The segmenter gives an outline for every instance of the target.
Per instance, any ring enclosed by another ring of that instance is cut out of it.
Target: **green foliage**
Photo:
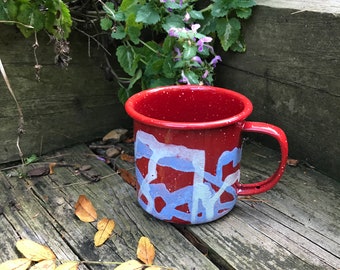
[[[25,37],[28,37],[35,32],[38,32],[42,30],[46,30],[58,40],[61,39],[66,39],[69,35],[71,31],[72,20],[68,6],[61,0],[8,0],[6,1],[0,1],[0,21],[6,22],[15,23]]]
[[[251,17],[252,8],[256,3],[252,0],[217,0],[207,1],[203,4],[196,0],[122,0],[118,6],[113,5],[112,2],[102,3],[106,15],[102,17],[100,25],[103,30],[111,32],[111,37],[121,43],[116,52],[117,58],[120,65],[129,76],[128,85],[122,83],[119,92],[119,98],[123,102],[136,91],[158,86],[182,83],[187,84],[213,84],[213,71],[217,62],[222,59],[214,53],[212,38],[216,38],[224,51],[232,50],[239,52],[245,51],[245,46],[241,36],[241,20]]]

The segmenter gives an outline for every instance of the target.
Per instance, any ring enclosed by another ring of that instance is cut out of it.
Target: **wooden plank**
[[[24,128],[26,132],[21,139],[21,147],[25,156],[44,153],[81,142],[89,141],[102,136],[115,127],[130,127],[130,121],[125,113],[123,106],[118,100],[117,95],[118,85],[114,82],[106,80],[104,70],[101,66],[105,63],[103,52],[93,45],[89,47],[87,38],[74,31],[70,37],[70,43],[72,60],[66,70],[54,65],[54,53],[53,42],[49,42],[48,36],[44,33],[39,34],[38,39],[40,47],[36,50],[39,62],[42,66],[40,82],[36,81],[34,71],[35,62],[32,47],[34,43],[34,36],[25,39],[14,26],[0,25],[0,51],[1,59],[14,92],[23,111],[25,123]],[[14,160],[20,160],[16,146],[18,123],[18,115],[16,106],[0,74],[0,163],[8,162]],[[91,52],[91,56],[88,55],[88,48]]]
[[[338,143],[340,136],[340,108],[339,104],[340,92],[340,66],[337,59],[340,54],[339,26],[340,18],[330,13],[310,12],[297,12],[290,0],[285,2],[285,8],[274,8],[271,3],[276,1],[268,1],[268,4],[255,7],[252,17],[243,24],[243,33],[247,47],[246,53],[220,53],[224,63],[218,66],[216,81],[216,85],[235,90],[247,96],[254,103],[254,110],[250,120],[263,121],[278,125],[286,132],[290,146],[290,154],[298,158],[307,160],[319,170],[334,178],[339,179],[340,171],[340,147]],[[327,6],[326,2],[318,1],[316,7]],[[307,4],[310,1],[293,1]],[[260,140],[267,141],[262,136]]]
[[[259,5],[267,6],[276,8],[295,9],[301,11],[310,11],[326,13],[330,13],[336,15],[336,14],[340,14],[340,2],[336,0],[325,0],[321,1],[317,0],[311,0],[307,1],[303,0],[257,0],[256,2],[258,6]]]
[[[340,190],[340,183],[312,170],[301,167],[297,168],[288,167],[282,179],[271,191],[255,196],[260,202],[239,201],[234,209],[225,217],[215,222],[204,225],[187,228],[192,234],[208,245],[216,259],[223,262],[222,258],[229,264],[224,266],[238,269],[340,269],[340,238],[338,233],[340,229],[339,219],[340,215],[340,208],[338,200],[338,194]],[[263,179],[275,170],[279,156],[276,152],[264,147],[257,147],[253,145],[246,145],[243,155],[242,166],[242,177],[244,183]]]
[[[141,236],[148,236],[156,247],[156,264],[182,269],[218,269],[202,254],[180,233],[171,225],[157,220],[145,213],[138,205],[134,189],[123,181],[109,166],[93,157],[93,153],[85,146],[81,145],[60,152],[67,163],[90,164],[103,176],[102,180],[92,184],[81,176],[75,174],[74,168],[55,168],[55,174],[30,180],[30,188],[22,184],[24,180],[18,179],[6,179],[2,176],[3,181],[10,182],[13,187],[10,192],[16,200],[22,207],[21,211],[12,212],[6,205],[4,213],[18,236],[28,236],[34,239],[39,239],[49,244],[59,258],[74,253],[80,260],[91,261],[123,261],[136,258],[136,249],[138,241]],[[99,218],[106,217],[114,219],[116,225],[113,236],[101,247],[94,247],[93,238],[96,231],[95,222],[93,224],[81,222],[74,214],[73,207],[80,194],[85,194],[93,203],[97,211]],[[1,196],[6,198],[5,192],[1,192]],[[59,246],[66,246],[64,251]],[[72,252],[67,251],[71,248]]]
[[[63,238],[69,235],[62,234],[62,230],[58,231],[56,227],[58,225],[53,218],[49,215],[36,198],[36,196],[30,186],[28,186],[22,178],[15,181],[8,181],[4,175],[0,174],[1,204],[3,208],[3,213],[1,216],[1,223],[3,224],[1,232],[1,238],[4,244],[0,248],[0,256],[1,262],[11,259],[16,259],[22,256],[15,247],[15,242],[21,238],[27,238],[50,247],[56,255],[59,261],[67,261],[74,260],[81,261],[77,255]],[[85,269],[83,266],[79,269]]]

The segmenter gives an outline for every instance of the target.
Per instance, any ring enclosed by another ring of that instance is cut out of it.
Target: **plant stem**
[[[143,45],[156,54],[160,56],[165,57],[165,55],[160,53],[160,52],[154,49],[142,40],[140,38],[139,40]]]
[[[12,89],[8,78],[1,60],[0,58],[0,71],[3,77],[7,87],[12,97],[16,104],[18,113],[19,115],[19,124],[17,132],[18,136],[17,135],[17,140],[16,145],[18,149],[20,158],[22,163],[22,167],[24,167],[25,164],[23,156],[23,153],[20,147],[20,138],[21,136],[24,132],[24,118],[22,110],[20,105]]]
[[[24,24],[20,22],[16,21],[12,21],[0,20],[0,23],[9,23],[18,24],[24,27],[32,29],[34,28],[33,26]]]

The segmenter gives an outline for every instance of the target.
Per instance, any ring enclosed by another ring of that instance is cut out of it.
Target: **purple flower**
[[[173,27],[171,27],[168,32],[169,36],[172,37],[179,37],[178,31],[179,33],[179,28]]]
[[[179,82],[184,83],[190,85],[189,79],[185,76],[184,72],[182,69],[181,76],[182,77],[179,81]]]
[[[180,60],[181,56],[182,56],[181,53],[180,49],[177,47],[174,48],[174,49],[176,53],[176,57],[175,55],[174,60],[176,61]]]
[[[215,68],[217,63],[220,61],[222,61],[221,57],[218,55],[217,55],[211,60],[210,65],[211,65]]]
[[[209,74],[209,71],[207,70],[205,70],[204,74],[202,76],[203,79],[207,78]]]
[[[191,30],[195,33],[197,33],[197,31],[200,27],[200,24],[195,24],[191,25]]]
[[[203,61],[202,60],[199,56],[194,56],[191,60],[196,62],[201,65],[202,65]]]
[[[204,43],[207,43],[212,41],[212,38],[210,37],[204,37],[200,39],[199,39],[196,44],[198,47],[198,51],[201,52],[203,51]]]
[[[186,13],[183,20],[184,22],[188,22],[190,19],[190,15],[187,11]]]

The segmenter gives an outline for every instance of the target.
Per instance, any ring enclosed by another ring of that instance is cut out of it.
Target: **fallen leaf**
[[[133,143],[134,142],[134,138],[132,137],[128,138],[123,141],[126,143]]]
[[[143,264],[136,260],[131,260],[127,261],[121,264],[117,267],[116,266],[115,270],[131,270],[142,269],[140,268],[144,265]]]
[[[126,129],[116,129],[112,130],[104,136],[102,140],[105,142],[111,140],[115,142],[121,141],[123,137],[127,134],[128,130]]]
[[[98,222],[97,227],[98,231],[96,233],[94,237],[94,243],[97,247],[102,245],[111,235],[114,229],[115,225],[115,224],[113,220],[106,218],[104,218],[99,221]]]
[[[296,167],[298,165],[299,161],[300,160],[292,159],[288,158],[287,161],[287,165],[290,166]]]
[[[21,258],[19,259],[9,260],[4,262],[0,264],[0,269],[3,270],[25,270],[30,266],[32,261],[30,259],[26,258]]]
[[[81,221],[86,222],[92,222],[96,220],[97,218],[97,214],[95,209],[91,201],[84,195],[80,195],[76,204],[75,205],[75,214]]]
[[[43,260],[36,264],[31,267],[30,270],[55,270],[56,266],[55,260]]]
[[[128,155],[130,154],[122,153],[120,156],[121,160],[126,161],[132,163],[134,163],[135,159],[134,160],[134,156]]]
[[[26,165],[39,161],[38,160],[40,159],[34,154],[33,154],[29,157],[24,159],[25,166]]]
[[[134,175],[129,172],[126,170],[122,168],[118,168],[117,170],[120,175],[125,182],[126,182],[133,187],[136,188],[137,181]]]
[[[155,257],[155,249],[149,238],[143,236],[143,237],[140,238],[137,249],[137,258],[141,260],[143,262],[148,265],[152,265]]]
[[[16,245],[17,249],[28,259],[35,261],[50,260],[54,260],[56,257],[52,250],[48,247],[40,244],[28,239],[22,239],[18,241],[17,240]]]
[[[56,167],[57,163],[55,162],[51,162],[53,163],[49,163],[49,172],[50,176],[52,174],[54,174],[54,168]]]
[[[71,261],[70,262],[66,262],[58,266],[55,270],[77,270],[79,265],[79,262]]]
[[[45,167],[39,167],[31,169],[27,172],[27,175],[30,177],[38,177],[48,175],[50,173],[50,169],[48,167],[44,166]]]

